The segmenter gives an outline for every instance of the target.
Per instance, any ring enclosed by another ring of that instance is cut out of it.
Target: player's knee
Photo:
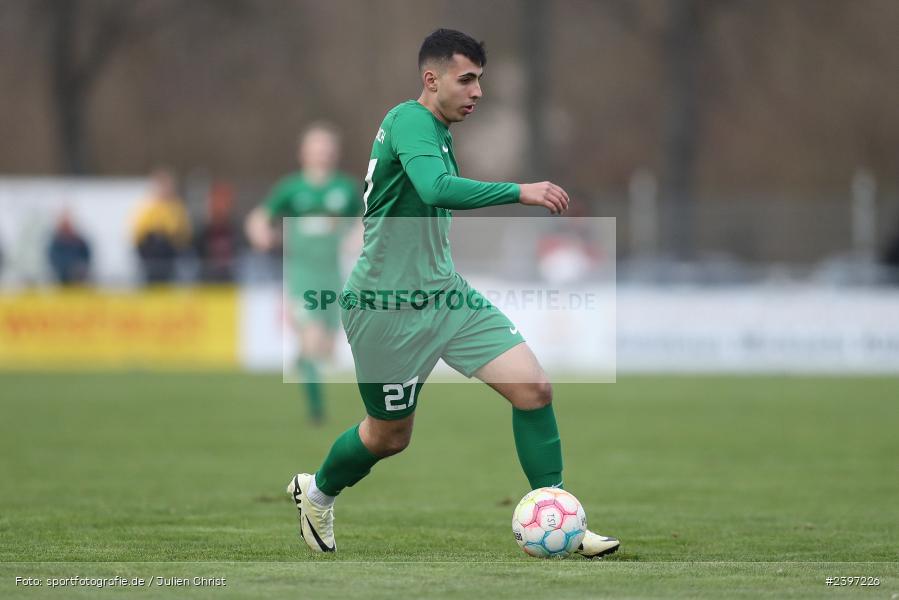
[[[529,383],[520,387],[511,398],[513,406],[522,410],[535,410],[549,405],[552,401],[552,386],[548,381],[541,379],[541,380]]]
[[[533,384],[533,401],[537,408],[541,408],[551,404],[553,395],[552,384],[546,380],[542,380]]]
[[[376,419],[369,416],[360,425],[359,434],[363,443],[372,453],[380,458],[386,458],[402,451],[410,444],[413,428],[413,419],[411,415],[404,419],[396,421],[388,421]]]
[[[392,456],[401,452],[409,446],[411,439],[411,431],[407,433],[403,433],[391,436],[383,440],[381,446],[381,451],[382,457]]]

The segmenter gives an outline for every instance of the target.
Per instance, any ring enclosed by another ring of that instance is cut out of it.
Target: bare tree
[[[183,19],[189,11],[200,12],[214,10],[229,12],[236,16],[243,15],[249,5],[245,0],[195,0],[189,3],[175,2],[171,0],[47,0],[37,6],[41,21],[48,25],[47,50],[52,107],[56,125],[60,171],[67,174],[83,174],[91,170],[89,130],[87,120],[91,94],[114,57],[127,46],[140,42],[176,19]]]
[[[721,7],[731,4],[733,0],[669,0],[664,4],[665,12],[661,25],[656,25],[643,11],[641,5],[628,0],[607,0],[603,5],[609,15],[631,32],[641,36],[658,49],[664,72],[665,103],[662,124],[662,153],[661,194],[667,228],[666,249],[671,256],[683,259],[693,258],[692,228],[698,157],[700,153],[703,122],[702,115],[702,102],[708,90],[703,88],[700,72],[707,48],[707,33],[717,12]]]
[[[521,6],[521,17],[522,21],[521,36],[525,75],[525,112],[528,135],[528,141],[526,149],[526,171],[530,176],[545,178],[547,150],[547,142],[545,117],[548,68],[547,20],[550,16],[545,0],[525,0]]]
[[[668,250],[674,256],[685,260],[692,257],[692,230],[697,158],[700,144],[702,121],[700,117],[702,94],[698,72],[703,52],[703,31],[708,18],[702,7],[703,0],[671,0],[663,35],[663,57],[667,82],[667,100],[664,111],[662,144],[664,155],[664,165],[661,179],[663,199],[665,203],[668,223]]]
[[[81,0],[66,0],[61,2],[51,1],[44,4],[43,8],[49,18],[50,28],[48,43],[51,94],[57,130],[60,168],[67,174],[84,174],[88,169],[86,114],[90,92],[115,51],[125,41],[128,31],[128,17],[132,7],[131,2],[110,2],[94,7],[97,13],[95,26],[85,28],[82,17],[86,3]]]

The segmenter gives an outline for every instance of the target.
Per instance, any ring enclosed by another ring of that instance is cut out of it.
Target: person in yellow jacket
[[[175,178],[168,169],[158,169],[151,176],[151,192],[136,209],[132,223],[132,239],[141,261],[145,281],[150,284],[171,282],[174,278],[177,256],[188,247],[191,239],[191,227],[189,218],[183,202],[177,193]]]

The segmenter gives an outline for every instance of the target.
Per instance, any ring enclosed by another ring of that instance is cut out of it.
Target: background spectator
[[[84,238],[76,229],[69,212],[65,210],[60,216],[51,238],[47,253],[49,262],[57,281],[63,285],[81,284],[87,282],[90,270],[91,252],[90,247]]]
[[[174,278],[177,258],[189,244],[191,233],[189,218],[183,202],[177,193],[175,179],[170,170],[160,169],[152,174],[152,192],[137,208],[132,228],[132,237],[141,261],[144,276],[146,283],[160,283],[171,282]]]
[[[883,255],[882,261],[887,270],[887,280],[894,285],[899,285],[899,231],[897,231],[890,239]]]
[[[212,185],[208,198],[207,208],[208,212],[208,220],[198,233],[195,242],[197,255],[201,262],[200,277],[203,282],[218,283],[230,282],[234,281],[236,258],[240,241],[233,217],[234,192],[231,185],[219,182]]]

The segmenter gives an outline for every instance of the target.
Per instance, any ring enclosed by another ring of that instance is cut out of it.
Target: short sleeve
[[[289,192],[289,181],[286,179],[282,179],[274,186],[264,201],[263,206],[271,217],[290,216],[291,206],[291,196]]]
[[[432,156],[441,157],[441,151],[433,117],[429,114],[420,110],[404,110],[397,114],[389,134],[391,145],[399,160],[404,170],[412,159],[421,156]]]

